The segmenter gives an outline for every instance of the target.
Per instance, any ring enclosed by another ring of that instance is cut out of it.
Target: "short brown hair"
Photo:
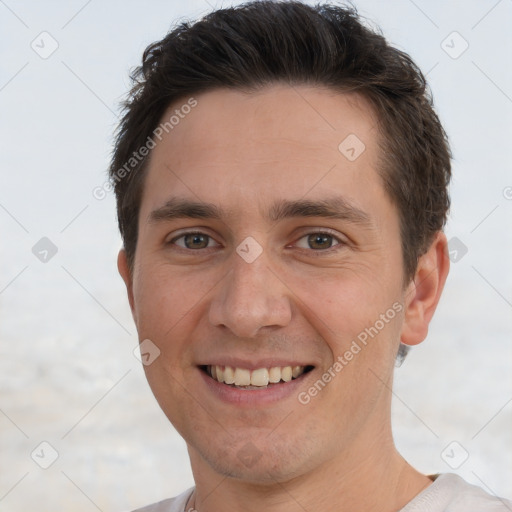
[[[263,0],[214,11],[195,23],[182,22],[163,39],[149,46],[144,52],[142,65],[132,73],[133,83],[119,128],[109,174],[115,190],[119,225],[130,267],[134,261],[138,231],[138,219],[147,158],[139,158],[130,169],[125,165],[150,139],[167,108],[178,100],[213,89],[226,88],[253,90],[278,82],[326,86],[338,92],[356,92],[368,100],[377,113],[381,137],[381,164],[378,170],[388,194],[399,213],[405,284],[414,276],[419,258],[429,247],[436,233],[444,228],[450,203],[448,189],[451,173],[451,154],[446,134],[433,108],[432,97],[422,73],[407,54],[389,45],[383,36],[363,26],[355,9],[326,4],[310,6],[297,1],[269,1]]]

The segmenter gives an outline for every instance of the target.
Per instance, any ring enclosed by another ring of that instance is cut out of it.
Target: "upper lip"
[[[265,368],[293,366],[315,366],[310,362],[300,362],[294,359],[288,359],[273,357],[255,360],[251,360],[229,357],[224,358],[212,358],[198,364],[198,366],[220,366],[222,367],[229,366],[233,368],[241,368],[251,370],[255,370],[261,368]]]

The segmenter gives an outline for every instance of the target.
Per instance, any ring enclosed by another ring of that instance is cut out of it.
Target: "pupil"
[[[331,236],[327,234],[317,234],[313,235],[310,235],[309,239],[309,243],[312,248],[326,248],[325,246],[326,244],[328,249],[329,248],[331,240]]]

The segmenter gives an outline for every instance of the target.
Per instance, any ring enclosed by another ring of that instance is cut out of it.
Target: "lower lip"
[[[296,397],[299,389],[303,384],[306,376],[309,376],[314,370],[302,375],[299,377],[288,382],[277,384],[267,388],[245,390],[221,383],[212,378],[202,370],[198,368],[199,373],[210,391],[218,398],[224,402],[241,406],[249,406],[253,407],[260,404],[268,404],[286,399],[292,395]]]

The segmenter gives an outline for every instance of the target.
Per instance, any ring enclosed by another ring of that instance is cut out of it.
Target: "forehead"
[[[189,101],[189,97],[170,106],[162,117],[162,124],[174,116],[174,123],[152,151],[147,172],[141,211],[141,220],[153,209],[165,203],[168,198],[176,195],[210,203],[223,204],[228,208],[243,205],[247,211],[272,203],[277,199],[295,200],[299,198],[317,199],[338,192],[352,202],[363,206],[365,193],[369,198],[384,195],[378,171],[379,137],[375,115],[366,100],[355,94],[339,93],[326,88],[307,86],[273,85],[252,93],[235,90],[219,89],[193,96],[197,104],[193,109],[180,108]]]

